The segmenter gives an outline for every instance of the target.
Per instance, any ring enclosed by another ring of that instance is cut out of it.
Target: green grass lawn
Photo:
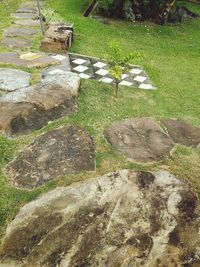
[[[200,195],[200,150],[187,148],[179,145],[169,158],[160,162],[148,166],[128,162],[108,145],[103,137],[103,129],[114,121],[124,118],[143,116],[151,116],[159,120],[163,118],[182,118],[200,127],[200,19],[196,19],[176,25],[159,26],[149,23],[131,23],[111,20],[108,25],[82,16],[84,8],[82,0],[49,0],[48,3],[50,7],[55,9],[65,19],[74,23],[76,38],[71,51],[87,55],[103,58],[107,50],[109,41],[117,40],[125,53],[137,50],[144,56],[140,61],[133,61],[132,63],[141,64],[145,69],[158,90],[154,91],[145,91],[129,88],[121,88],[118,99],[114,99],[114,88],[110,85],[101,84],[95,81],[82,81],[81,92],[78,101],[79,110],[77,114],[59,119],[31,135],[10,140],[4,137],[0,137],[0,164],[1,168],[21,149],[32,141],[35,136],[62,125],[77,124],[88,130],[94,138],[97,146],[97,172],[89,172],[66,177],[62,177],[33,192],[29,192],[13,188],[9,185],[8,180],[1,171],[0,178],[0,228],[5,230],[5,225],[16,213],[20,206],[38,196],[42,192],[47,191],[56,186],[68,185],[72,182],[124,168],[156,170],[162,168],[168,170],[181,177],[189,179]],[[192,10],[200,14],[200,6],[189,4]],[[0,24],[0,29],[7,25],[5,18]]]

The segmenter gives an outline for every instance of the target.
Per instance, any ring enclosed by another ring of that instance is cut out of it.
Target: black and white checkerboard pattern
[[[98,59],[70,53],[69,55],[70,61],[71,71],[79,74],[80,78],[85,79],[95,79],[99,81],[99,82],[103,82],[109,84],[113,83],[114,81],[110,75],[108,70],[109,68],[108,64],[102,60]],[[148,90],[152,90],[156,88],[153,86],[151,81],[148,76],[142,68],[142,67],[129,65],[131,66],[123,73],[122,78],[122,79],[119,85],[138,88]]]

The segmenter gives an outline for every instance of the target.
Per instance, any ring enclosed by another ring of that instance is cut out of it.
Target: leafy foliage
[[[99,11],[105,15],[114,17],[119,18],[123,18],[131,21],[138,20],[145,20],[149,19],[154,21],[155,22],[162,24],[166,22],[168,18],[168,15],[175,4],[177,2],[174,0],[154,0],[156,1],[148,0],[140,0],[142,1],[134,0],[100,0],[99,7]]]
[[[55,12],[56,11],[50,8],[43,8],[42,11],[42,16],[43,16],[46,23],[47,24],[53,23],[54,22],[58,23],[63,22],[65,22],[63,18],[57,13]]]
[[[106,58],[109,65],[109,74],[114,78],[115,82],[115,92],[116,98],[118,95],[118,85],[122,78],[123,70],[128,67],[128,65],[132,59],[136,58],[137,56],[137,59],[140,55],[138,52],[130,53],[127,55],[123,55],[122,50],[117,42],[114,41],[109,44],[109,54]]]

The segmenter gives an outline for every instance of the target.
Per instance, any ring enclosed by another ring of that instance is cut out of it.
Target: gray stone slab
[[[38,15],[33,13],[12,13],[11,16],[18,19],[38,19]]]
[[[20,7],[20,8],[24,7],[25,8],[26,7],[37,8],[37,1],[27,1],[29,2],[24,2]],[[42,1],[40,0],[40,5],[43,6],[45,5],[45,1]]]
[[[0,90],[3,91],[9,92],[14,91],[18,89],[23,88],[29,86],[29,83],[31,78],[31,74],[27,72],[19,70],[3,68],[0,68]]]
[[[35,33],[36,35],[36,30],[32,29],[24,28],[11,27],[4,30],[4,36],[7,37],[29,37],[34,35]]]
[[[14,24],[19,25],[26,26],[35,27],[39,27],[40,25],[40,21],[38,20],[29,19],[27,20],[16,20],[14,23]]]
[[[37,13],[37,8],[35,7],[21,7],[15,12],[18,13]]]
[[[31,47],[31,40],[27,39],[19,38],[17,38],[8,37],[3,40],[3,44],[7,46],[12,49],[22,49],[20,50],[26,49]]]
[[[13,65],[21,67],[31,68],[35,67],[42,68],[49,67],[47,66],[59,64],[59,61],[43,53],[32,53],[20,54],[16,52],[3,52],[1,53],[0,54],[0,64],[6,64]]]
[[[27,134],[42,127],[52,121],[63,116],[71,114],[77,111],[77,106],[76,101],[80,87],[80,78],[75,74],[70,72],[64,76],[57,75],[54,80],[44,80],[40,83],[34,86],[25,87],[3,95],[0,99],[0,132],[7,135],[12,136]]]

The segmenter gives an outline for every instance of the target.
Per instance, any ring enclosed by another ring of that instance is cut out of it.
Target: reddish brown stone
[[[123,155],[127,157],[129,160],[145,162],[159,160],[169,155],[174,145],[170,138],[152,118],[137,118],[135,119],[128,119],[117,122],[113,124],[105,130],[104,134],[109,143],[117,150]]]
[[[165,119],[160,122],[166,127],[166,128],[169,134],[174,142],[177,143],[188,146],[193,146],[195,147],[199,145],[200,143],[200,128],[196,127],[189,123],[183,120],[179,119]]]
[[[71,45],[73,37],[73,33],[72,28],[63,24],[58,24],[60,25],[51,25],[47,30],[45,33],[45,35],[41,43],[41,50],[47,52],[61,53],[66,51]]]

